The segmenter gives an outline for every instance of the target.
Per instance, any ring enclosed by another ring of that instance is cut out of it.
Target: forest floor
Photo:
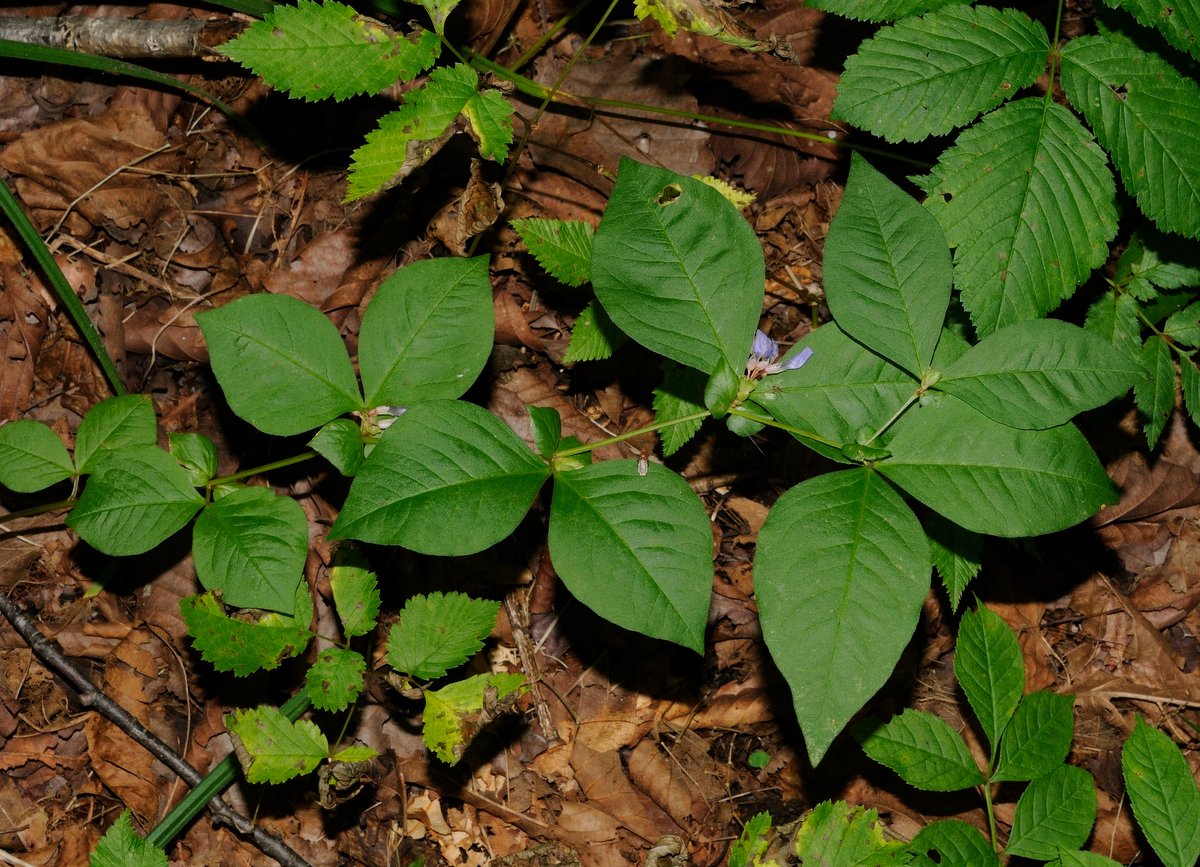
[[[954,816],[986,829],[983,802],[973,794],[917,794],[842,737],[816,770],[807,763],[787,693],[761,642],[749,569],[757,532],[776,496],[811,471],[812,457],[782,435],[743,440],[709,429],[670,461],[705,501],[718,553],[705,657],[618,630],[572,601],[545,558],[544,510],[537,506],[512,539],[472,558],[428,558],[393,550],[374,552],[388,612],[412,594],[441,588],[506,601],[483,664],[537,677],[518,713],[487,733],[453,769],[430,756],[408,709],[385,684],[372,682],[346,734],[383,752],[367,791],[331,812],[319,807],[311,777],[283,787],[235,786],[230,799],[314,865],[640,865],[666,835],[682,838],[696,867],[721,864],[748,817],[766,809],[782,827],[828,797],[875,807],[894,834],[907,839],[932,818]],[[289,102],[229,63],[175,63],[167,68],[231,102],[267,140],[265,149],[204,104],[160,91],[10,64],[0,82],[0,167],[98,326],[130,389],[152,396],[163,433],[199,431],[217,443],[223,474],[294,454],[304,442],[264,438],[230,413],[210,372],[194,314],[254,292],[290,293],[328,314],[354,349],[362,311],[382,278],[410,260],[462,253],[457,214],[468,177],[469,140],[462,135],[402,188],[345,205],[347,156],[399,92],[332,105]],[[490,366],[469,396],[527,435],[526,403],[557,408],[567,433],[590,441],[650,423],[657,366],[631,351],[599,363],[562,364],[573,321],[589,297],[545,277],[506,222],[519,216],[599,220],[619,157],[625,154],[687,174],[715,174],[758,196],[746,212],[765,249],[768,279],[762,327],[787,347],[822,319],[821,248],[845,178],[844,129],[828,119],[841,62],[868,31],[785,0],[768,0],[740,17],[758,36],[781,35],[797,53],[791,62],[627,21],[601,30],[563,84],[571,92],[816,132],[826,143],[622,113],[549,108],[523,144],[503,183],[504,217],[473,248],[490,255],[497,328]],[[1139,714],[1171,733],[1197,766],[1200,741],[1200,454],[1179,413],[1150,461],[1131,412],[1117,441],[1094,442],[1123,492],[1121,503],[1076,530],[1022,544],[989,541],[982,575],[970,588],[1020,634],[1028,688],[1074,693],[1077,725],[1070,759],[1097,777],[1100,811],[1090,848],[1128,864],[1141,857],[1121,779],[1120,746]],[[303,660],[245,680],[217,674],[189,648],[178,600],[198,590],[186,539],[117,563],[98,555],[63,527],[61,513],[0,522],[0,586],[107,692],[203,772],[231,750],[222,715],[249,702],[282,702],[298,686]],[[31,865],[77,865],[124,807],[144,833],[185,793],[181,781],[51,675],[7,623],[0,620],[0,849]],[[110,394],[96,364],[22,248],[0,229],[0,421],[26,417],[50,423],[69,444],[84,411]],[[932,710],[980,746],[951,673],[954,617],[941,590],[929,594],[916,637],[870,710],[885,717],[909,706]],[[555,4],[473,0],[457,13],[460,39],[504,63],[512,62],[564,10]],[[304,505],[313,542],[306,571],[322,623],[330,623],[327,531],[346,490],[310,465],[270,475],[269,482]],[[170,849],[173,864],[267,864],[271,860],[202,816]],[[550,84],[575,54],[594,21],[585,14],[524,71]],[[82,9],[104,16],[203,17],[217,13],[162,4]],[[1003,834],[1015,799],[1002,789],[997,810]],[[642,457],[654,442],[623,443],[623,456]],[[60,14],[57,6],[10,9],[9,15]],[[6,513],[38,501],[3,493]],[[520,116],[531,118],[538,106],[513,95]]]

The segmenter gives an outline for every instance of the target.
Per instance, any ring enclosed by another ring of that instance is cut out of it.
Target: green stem
[[[589,4],[592,0],[582,0],[578,4],[568,11],[531,45],[508,69],[513,72],[524,67],[535,56],[581,11]]]
[[[77,503],[76,498],[72,497],[66,499],[31,507],[21,510],[0,515],[0,519],[7,521],[8,520],[35,516],[51,512],[70,509]],[[27,532],[30,530],[23,530],[20,532]],[[35,530],[41,528],[31,528]]]
[[[919,392],[909,397],[907,401],[875,432],[864,445],[869,446],[891,426],[911,405],[919,399]]]
[[[992,799],[991,782],[985,782],[983,786],[983,791],[989,827],[990,838],[995,852],[999,853],[1000,849],[998,843],[998,833]]]
[[[843,448],[844,444],[825,438],[810,431],[803,430],[778,421],[769,416],[761,415],[748,411],[741,407],[737,407],[729,409],[729,414],[768,426],[773,427],[796,436],[839,449]]]
[[[708,418],[712,414],[707,410],[701,410],[677,418],[636,429],[627,433],[561,451],[555,454],[556,458],[570,457],[579,454],[588,453],[605,446],[620,443],[642,435],[676,425]]]
[[[1060,59],[1059,44],[1064,7],[1064,0],[1058,0],[1053,39],[1052,38],[1048,74],[1048,84],[1044,100],[1044,104],[1047,110],[1053,98],[1055,81],[1058,65]]]
[[[318,456],[316,452],[309,451],[285,459],[245,470],[226,476],[213,479],[206,483],[205,488],[210,490],[220,485],[233,482],[248,477],[297,464]]]

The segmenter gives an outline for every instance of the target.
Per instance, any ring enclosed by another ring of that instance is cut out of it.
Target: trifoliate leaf
[[[343,631],[348,638],[365,634],[375,627],[376,619],[380,605],[380,598],[376,574],[371,571],[365,558],[357,549],[342,545],[337,551],[330,572],[330,582],[336,610],[342,624]]]
[[[353,8],[331,0],[321,3],[302,0],[295,6],[281,5],[219,50],[262,77],[269,84],[296,98],[312,101],[330,97],[341,100],[363,93],[375,94],[400,81],[408,81],[433,64],[441,48],[436,33],[420,30],[410,38],[396,33],[382,22],[357,14]]]
[[[399,623],[393,626],[388,636],[387,649],[388,663],[399,672],[423,679],[430,679],[442,676],[451,668],[463,663],[483,646],[483,642],[494,626],[499,603],[491,600],[472,599],[458,592],[445,593],[435,592],[424,596],[415,596],[408,600],[400,614]]]
[[[521,674],[482,674],[449,684],[438,690],[426,690],[425,695],[426,702],[423,720],[423,735],[426,745],[440,760],[452,765],[461,758],[470,742],[483,727],[512,706],[525,679]]]
[[[89,867],[167,867],[168,860],[163,850],[151,844],[137,833],[132,824],[132,814],[127,808],[108,829],[98,842],[89,857]]]
[[[247,780],[252,783],[281,783],[314,770],[328,754],[328,741],[316,724],[309,720],[289,721],[278,708],[263,705],[255,709],[240,710],[226,716],[227,729],[242,749],[237,749]]]
[[[1141,301],[1152,301],[1157,296],[1157,289],[1173,289],[1200,286],[1200,245],[1181,242],[1177,237],[1172,238],[1156,231],[1143,229],[1135,233],[1117,263],[1113,282]]]
[[[338,647],[330,647],[322,651],[306,674],[305,691],[314,707],[327,711],[340,711],[352,703],[363,689],[366,664],[361,654]]]
[[[576,319],[564,359],[565,363],[602,360],[611,357],[614,351],[626,341],[627,337],[612,321],[598,301],[593,300],[587,305]]]
[[[699,371],[668,361],[664,365],[664,380],[653,392],[653,405],[656,423],[660,424],[705,410],[703,401],[707,377]],[[670,456],[686,444],[699,431],[704,418],[697,418],[690,421],[665,427],[658,431],[664,458]]]
[[[579,220],[532,219],[512,219],[512,225],[538,262],[549,274],[561,282],[571,286],[580,286],[590,280],[591,243],[594,230],[590,224]]]
[[[212,592],[183,598],[180,602],[181,613],[196,650],[219,671],[229,671],[238,676],[246,676],[258,670],[276,669],[282,660],[303,651],[313,636],[308,627],[312,612],[312,604],[306,586],[297,592],[297,616],[289,617],[275,613],[268,613],[255,620],[235,619],[227,615]]]

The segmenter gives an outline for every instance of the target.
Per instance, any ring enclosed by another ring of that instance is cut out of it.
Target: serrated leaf
[[[276,495],[270,488],[254,486],[236,490],[207,505],[196,521],[193,537],[193,554],[197,576],[207,590],[221,590],[225,603],[239,607],[266,609],[292,614],[298,585],[303,581],[303,570],[308,548],[308,523],[302,507],[293,498]]]
[[[1085,322],[1085,329],[1102,337],[1134,359],[1141,348],[1140,334],[1141,330],[1141,323],[1138,317],[1138,306],[1136,300],[1128,294],[1109,292],[1101,296],[1089,307]]]
[[[1200,301],[1196,301],[1169,316],[1162,330],[1164,335],[1177,344],[1188,347],[1200,346]]]
[[[577,318],[573,326],[567,350],[564,355],[564,363],[601,360],[609,358],[617,348],[624,344],[627,337],[612,321],[601,305],[594,300],[586,305]]]
[[[1045,861],[1056,857],[1059,847],[1078,850],[1090,835],[1096,816],[1096,797],[1094,780],[1086,770],[1069,765],[1061,765],[1052,772],[1031,782],[1019,799],[1015,812],[1012,829],[1006,850],[1009,855],[1018,855]]]
[[[78,474],[90,474],[97,464],[107,453],[128,445],[155,445],[157,441],[157,424],[153,405],[149,397],[144,395],[124,395],[104,400],[87,411],[77,431],[74,456]]]
[[[930,363],[940,335],[950,297],[952,277],[950,257],[945,238],[935,219],[924,209],[859,155],[854,153],[845,196],[831,225],[826,243],[824,279],[829,307],[839,327],[857,341],[918,377]]]
[[[999,867],[999,860],[991,844],[977,828],[957,819],[948,819],[931,823],[922,828],[909,844],[909,852],[926,855],[934,850],[941,856],[937,863],[945,865],[970,865],[974,867]]]
[[[1157,294],[1156,290],[1200,286],[1200,250],[1196,244],[1190,244],[1143,227],[1136,232],[1119,259],[1113,282],[1141,300],[1150,300]]]
[[[215,310],[195,315],[207,342],[213,371],[233,412],[264,433],[283,436],[299,434],[319,426],[344,413],[363,407],[355,374],[340,335],[330,320],[311,306],[291,296],[260,294],[247,296]]]
[[[492,349],[495,323],[486,255],[469,259],[445,258],[415,262],[393,273],[380,286],[364,314],[360,332],[358,355],[366,406],[395,405],[408,407],[422,400],[459,398],[472,384],[482,370]]]
[[[1138,824],[1165,867],[1192,867],[1200,856],[1200,790],[1187,761],[1168,736],[1148,725],[1139,717],[1122,751],[1122,767],[1125,783]]]
[[[1146,341],[1140,353],[1143,375],[1134,387],[1135,403],[1144,418],[1144,431],[1149,449],[1155,447],[1174,405],[1175,389],[1175,369],[1170,347],[1160,335],[1154,335]]]
[[[647,464],[643,476],[635,460],[612,460],[556,474],[550,513],[548,544],[554,568],[573,595],[597,614],[625,628],[682,645],[702,654],[713,581],[711,529],[702,502],[680,476],[658,464]]]
[[[884,22],[922,13],[957,3],[966,2],[966,0],[813,0],[811,7],[853,19],[877,22]]]
[[[1195,424],[1200,417],[1200,370],[1198,370],[1195,356],[1194,355],[1181,360],[1180,364],[1181,378],[1181,391],[1184,401],[1184,405],[1190,417]]]
[[[129,556],[150,550],[184,526],[203,504],[203,500],[192,485],[188,473],[168,454],[155,446],[140,445],[126,447],[108,454],[95,468],[82,494],[67,520],[68,525],[95,549],[112,556]]]
[[[904,844],[898,841],[888,841],[876,810],[859,806],[852,807],[844,801],[827,801],[819,804],[809,813],[796,833],[795,851],[806,867],[884,867],[906,863],[903,853]]]
[[[501,421],[480,407],[457,401],[427,401],[408,410],[388,428],[356,476],[342,511],[330,532],[329,539],[352,538],[378,544],[401,545],[422,553],[454,556],[478,552],[503,539],[517,527],[551,470]]]
[[[337,647],[329,647],[321,652],[305,674],[305,692],[314,707],[327,711],[341,711],[353,703],[364,687],[365,660],[359,652]]]
[[[935,569],[942,580],[950,601],[952,611],[957,611],[963,592],[982,566],[982,540],[980,535],[957,525],[933,511],[926,516],[923,522],[930,545],[931,556]]]
[[[365,143],[353,153],[346,200],[351,201],[399,183],[405,175],[397,173],[411,159],[414,150],[443,135],[460,115],[464,116],[483,156],[496,161],[505,160],[512,138],[511,117],[512,107],[497,90],[491,89],[480,92],[478,74],[468,65],[461,63],[435,69],[423,86],[406,94],[404,106],[382,117],[376,130],[368,134]]]
[[[619,328],[642,345],[680,363],[711,374],[722,361],[737,372],[745,367],[759,314],[763,292],[763,260],[761,246],[746,219],[717,192],[701,182],[622,157],[618,180],[592,244],[592,283],[600,303]]]
[[[845,724],[886,680],[913,633],[931,576],[928,547],[917,519],[893,489],[873,471],[863,468],[825,474],[798,484],[777,500],[760,531],[753,578],[764,638],[774,660],[788,683],[811,761],[816,765]],[[797,550],[796,539],[808,540],[803,553]]]
[[[665,361],[663,382],[653,390],[653,406],[656,425],[706,410],[703,401],[706,377],[697,370]],[[700,429],[703,423],[702,417],[691,421],[665,427],[658,431],[663,456],[668,457],[684,446]]]
[[[150,843],[133,828],[131,811],[126,809],[108,829],[96,844],[89,857],[89,867],[167,867],[168,860],[164,851]]]
[[[1100,854],[1084,851],[1070,851],[1060,847],[1058,856],[1055,860],[1048,862],[1049,867],[1121,867],[1120,863]]]
[[[409,598],[399,616],[399,622],[391,627],[387,641],[387,663],[399,672],[421,679],[433,679],[445,675],[448,670],[462,664],[483,647],[483,641],[494,628],[499,602],[483,599],[472,599],[463,594],[434,592]]]
[[[61,439],[46,425],[37,421],[22,419],[0,425],[0,485],[19,493],[30,493],[42,490],[74,475],[74,465]]]
[[[1018,10],[954,5],[914,18],[906,18],[891,27],[882,28],[846,61],[832,115],[891,141],[918,141],[931,135],[941,135],[966,124],[1029,85],[1043,72],[1050,44],[1043,27]]]
[[[746,822],[738,839],[730,846],[727,867],[753,867],[756,861],[767,849],[770,841],[766,838],[772,827],[772,818],[769,812],[764,811],[755,814]]]
[[[1139,208],[1162,229],[1194,238],[1200,236],[1200,87],[1161,58],[1138,48],[1133,42],[1114,34],[1086,36],[1070,40],[1062,49],[1061,82],[1069,100],[1087,119],[1101,144],[1110,154],[1127,191],[1136,198]]]
[[[341,100],[360,94],[375,94],[400,81],[408,81],[435,62],[441,46],[436,34],[421,29],[411,37],[402,36],[383,23],[356,13],[352,7],[330,0],[320,3],[301,0],[294,6],[280,5],[219,50],[292,97],[312,101],[330,97]]]
[[[1115,186],[1105,158],[1093,139],[1066,108],[1037,97],[1008,103],[962,133],[928,176],[913,179],[929,194],[924,205],[934,213],[954,251],[954,280],[981,338],[1007,323],[1040,317],[1058,306],[1108,255],[1107,243],[1116,233]]]
[[[461,758],[470,742],[504,704],[496,705],[525,685],[521,674],[480,674],[452,683],[438,690],[426,690],[425,695],[426,702],[423,721],[423,737],[428,748],[440,759],[448,764],[453,764]]]
[[[196,650],[219,671],[228,671],[242,678],[256,671],[276,669],[282,660],[304,651],[312,637],[308,627],[312,611],[311,599],[305,588],[297,592],[298,616],[292,617],[271,613],[262,616],[257,620],[233,619],[226,614],[211,592],[183,598],[180,602],[181,613]]]
[[[955,675],[988,741],[992,758],[996,756],[1001,737],[1020,701],[1024,688],[1024,668],[1020,649],[1015,635],[1001,618],[984,605],[964,613],[960,623],[954,662]]]
[[[309,447],[325,458],[344,476],[353,477],[361,466],[364,459],[364,445],[359,424],[348,418],[337,418],[323,425],[308,443]]]
[[[1073,698],[1041,690],[1023,698],[1005,729],[1001,744],[999,763],[991,777],[992,781],[1032,780],[1045,775],[1064,762],[1069,751],[1073,735]]]
[[[420,3],[428,13],[438,34],[444,34],[445,23],[449,15],[459,4],[460,0],[420,0]]]
[[[356,763],[370,760],[380,756],[379,752],[369,747],[362,745],[351,745],[335,752],[328,757],[332,762],[351,763]]]
[[[1101,506],[1117,502],[1117,491],[1088,443],[1074,426],[1069,424],[1043,430],[1020,430],[996,423],[951,395],[944,395],[910,409],[898,420],[888,446],[893,455],[875,464],[881,472],[914,497],[956,523],[975,532],[1010,537],[1037,535],[1068,528],[1093,515]],[[970,436],[947,436],[947,431],[970,431]]]
[[[211,439],[200,433],[169,433],[168,437],[169,451],[172,457],[187,471],[192,485],[196,487],[202,487],[216,475],[218,465],[216,448]]]
[[[556,279],[567,285],[579,287],[590,280],[591,249],[594,230],[589,223],[579,220],[529,219],[512,219],[511,224],[543,269]]]
[[[724,198],[740,210],[744,210],[754,203],[757,197],[754,193],[742,190],[724,180],[711,175],[692,174],[691,177],[711,187],[721,194]]]
[[[984,778],[963,738],[944,721],[930,713],[909,708],[883,725],[864,726],[864,732],[858,733],[860,743],[868,756],[892,770],[910,785],[923,790],[947,792],[972,787],[983,782]]]
[[[1171,44],[1195,57],[1200,59],[1200,5],[1194,0],[1107,0],[1108,4],[1122,8],[1131,14],[1143,25],[1157,28]]]
[[[341,622],[344,634],[349,638],[366,634],[374,628],[380,605],[380,597],[376,575],[370,568],[364,556],[355,548],[343,545],[337,549],[330,571],[330,583],[336,611]]]
[[[238,710],[226,717],[228,731],[238,739],[251,759],[247,767],[246,759],[242,758],[243,769],[248,783],[281,783],[314,770],[328,754],[328,741],[316,724],[308,720],[290,721],[276,708],[264,705],[254,709]]]

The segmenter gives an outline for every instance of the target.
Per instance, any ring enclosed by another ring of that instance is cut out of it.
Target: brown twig
[[[206,20],[192,19],[158,19],[108,18],[79,15],[68,15],[48,18],[0,17],[0,38],[47,47],[66,49],[115,58],[218,57],[215,47],[228,41],[245,29],[245,22],[226,18]]]

